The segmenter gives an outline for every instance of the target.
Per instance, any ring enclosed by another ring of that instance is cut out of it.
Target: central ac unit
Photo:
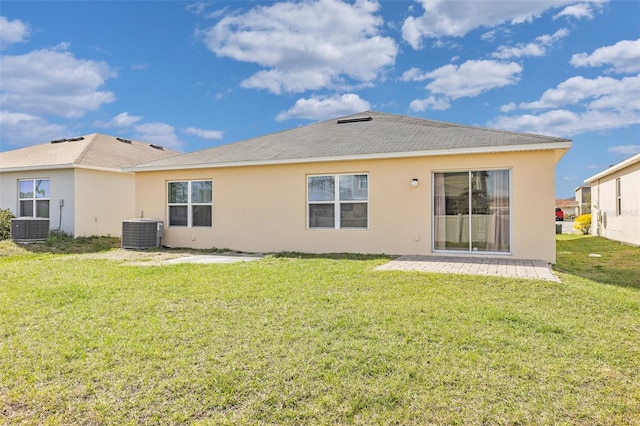
[[[17,218],[11,219],[11,230],[10,232],[12,240],[18,242],[28,242],[33,241],[46,240],[49,236],[50,221],[46,218],[21,217],[22,218]]]
[[[122,248],[137,249],[156,248],[160,246],[160,241],[163,234],[163,222],[152,219],[133,219],[129,220],[124,220],[122,224]]]

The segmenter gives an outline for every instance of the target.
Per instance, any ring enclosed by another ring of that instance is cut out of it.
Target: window
[[[477,252],[510,252],[510,170],[491,170],[489,171],[472,171],[441,173],[434,173],[433,178],[433,224],[434,228],[433,246],[434,250]]]
[[[328,228],[333,229],[356,228],[368,228],[368,174],[308,176],[308,228]]]
[[[615,183],[616,185],[616,216],[620,216],[622,213],[621,198],[622,200],[621,193],[621,183],[620,178],[617,178]]]
[[[208,180],[201,181],[190,181],[168,182],[168,222],[169,226],[197,227],[212,227],[212,181]]]
[[[19,181],[19,217],[30,217],[49,218],[50,194],[50,183],[49,179],[27,179]]]

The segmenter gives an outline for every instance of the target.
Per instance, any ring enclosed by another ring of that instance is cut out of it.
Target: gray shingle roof
[[[493,152],[538,149],[543,145],[550,149],[569,149],[571,141],[567,139],[468,126],[371,111],[361,113],[250,139],[139,165],[128,170],[153,170],[259,164],[270,164],[312,161],[328,161],[349,158],[375,158],[472,152]]]
[[[82,137],[42,144],[0,153],[0,171],[40,168],[69,167],[79,166],[120,170],[141,163],[179,155],[179,152],[167,149],[158,149],[147,143],[127,140],[101,134],[90,134]]]

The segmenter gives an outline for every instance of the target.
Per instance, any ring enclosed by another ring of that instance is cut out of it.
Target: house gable
[[[25,170],[71,168],[96,168],[120,171],[125,168],[136,164],[179,155],[179,152],[150,144],[101,134],[90,134],[74,138],[54,140],[46,143],[4,152],[0,152],[0,172],[4,172]]]

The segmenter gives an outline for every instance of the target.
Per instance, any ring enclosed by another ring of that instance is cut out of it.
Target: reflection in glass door
[[[510,252],[510,170],[490,170],[488,171],[475,171],[440,173],[434,173],[433,223],[434,228],[433,246],[435,250],[473,252],[491,252],[506,253]]]

